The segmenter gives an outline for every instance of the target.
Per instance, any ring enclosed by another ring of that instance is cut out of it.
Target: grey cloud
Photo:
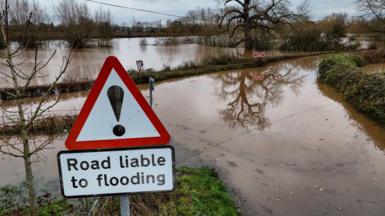
[[[122,5],[150,10],[154,10],[177,15],[184,15],[189,10],[199,7],[203,8],[208,7],[215,8],[222,6],[218,0],[98,0],[108,3]],[[319,19],[333,12],[345,12],[352,16],[357,13],[355,4],[356,0],[310,0],[312,17],[315,19]],[[114,22],[119,23],[127,22],[130,23],[133,17],[137,20],[146,21],[165,20],[173,18],[165,16],[117,8],[97,5],[93,3],[87,3],[92,10],[96,10],[101,7],[108,8],[113,16]],[[59,2],[59,0],[37,0],[47,9],[53,18],[53,6]],[[302,0],[291,0],[292,6],[294,7],[304,1]],[[83,0],[77,0],[80,2],[86,2]]]

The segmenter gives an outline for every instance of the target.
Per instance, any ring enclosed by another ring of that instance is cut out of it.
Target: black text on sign
[[[63,195],[68,198],[77,197],[120,194],[131,193],[173,191],[175,181],[174,170],[174,149],[170,146],[162,147],[108,150],[96,151],[66,152],[60,152],[58,155],[61,183]]]

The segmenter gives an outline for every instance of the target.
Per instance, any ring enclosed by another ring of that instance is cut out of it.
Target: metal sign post
[[[130,209],[129,196],[127,195],[124,195],[120,196],[120,215],[123,216],[130,216]]]
[[[152,93],[155,89],[155,79],[151,77],[149,79],[149,85],[150,101],[150,105],[152,108],[153,104],[153,95]]]

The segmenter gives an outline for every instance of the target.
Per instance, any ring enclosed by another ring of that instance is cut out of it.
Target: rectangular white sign
[[[174,164],[174,149],[170,146],[163,146],[159,147],[122,149],[85,151],[67,151],[59,152],[58,156],[59,170],[63,196],[69,198],[104,195],[109,195],[133,193],[148,192],[161,192],[172,191],[175,185]]]

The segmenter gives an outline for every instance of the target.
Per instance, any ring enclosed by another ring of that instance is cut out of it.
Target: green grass
[[[26,204],[28,201],[26,197],[26,193],[27,192],[23,191],[24,187],[10,186],[7,186],[0,188],[0,216],[4,216],[15,215],[15,216],[22,215],[30,215],[30,208]],[[72,210],[72,205],[67,202],[66,200],[62,199],[54,199],[48,192],[38,197],[37,201],[39,209],[38,210],[38,216],[64,215]]]
[[[237,208],[234,203],[232,198],[214,170],[208,167],[198,168],[193,168],[184,167],[177,169],[177,185],[175,190],[171,193],[151,194],[143,194],[130,196],[131,203],[133,203],[132,208],[133,215],[149,215],[172,216],[195,216],[199,215],[212,216],[235,216],[240,215]],[[115,210],[103,213],[108,214],[118,210],[116,205]]]
[[[237,208],[236,208],[232,199],[219,179],[214,170],[207,168],[191,169],[193,168],[179,168],[178,173],[177,188],[173,195],[176,198],[169,201],[172,202],[165,205],[168,206],[176,205],[176,215],[220,215],[225,216],[238,215]]]
[[[176,188],[173,192],[167,193],[154,193],[130,195],[131,209],[132,215],[144,215],[149,216],[153,215],[168,216],[196,216],[200,215],[211,216],[236,216],[240,214],[232,198],[214,170],[208,167],[194,168],[183,167],[177,169],[177,177]],[[45,194],[39,197],[39,216],[58,215],[79,215],[89,210],[92,204],[94,199],[84,200],[75,200],[53,199],[49,194]],[[29,209],[26,205],[28,202],[22,187],[8,186],[0,189],[0,216],[13,215],[28,215]],[[115,196],[108,198],[103,198],[106,204],[103,209],[96,212],[102,215],[118,215],[119,211],[119,197]],[[88,206],[83,204],[88,202]]]

